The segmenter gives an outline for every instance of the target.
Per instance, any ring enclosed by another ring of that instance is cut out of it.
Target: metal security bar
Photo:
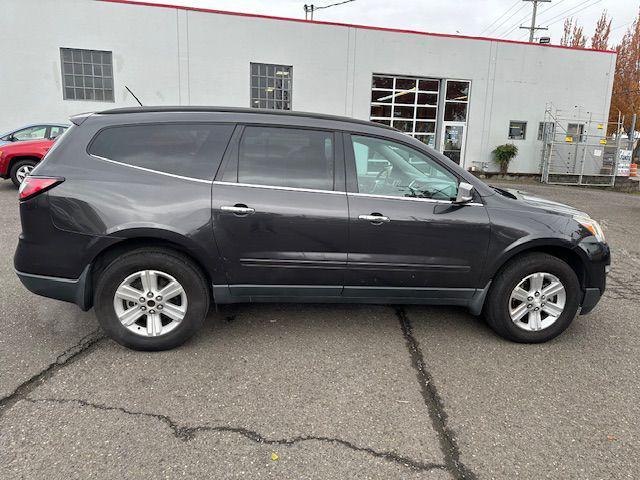
[[[595,115],[590,112],[584,112],[577,108],[567,111],[560,110],[548,104],[545,110],[545,122],[540,124],[539,131],[543,145],[541,154],[542,158],[542,182],[552,184],[606,186],[614,186],[619,155],[622,144],[621,136],[623,119],[619,118],[617,122],[608,122],[605,115]]]

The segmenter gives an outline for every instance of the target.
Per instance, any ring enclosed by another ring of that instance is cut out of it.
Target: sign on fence
[[[630,176],[630,167],[632,155],[632,150],[622,150],[622,149],[618,151],[617,172],[617,176]]]

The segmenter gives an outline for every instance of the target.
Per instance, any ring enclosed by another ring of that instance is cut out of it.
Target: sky
[[[528,30],[518,29],[519,25],[531,25],[532,2],[520,0],[355,0],[349,3],[315,11],[314,20],[339,22],[432,32],[524,40],[528,39]],[[638,14],[640,0],[553,0],[548,3],[538,3],[538,26],[549,27],[548,31],[538,31],[536,36],[550,36],[553,43],[559,43],[562,33],[564,18],[573,17],[583,28],[589,40],[602,10],[606,10],[613,19],[611,39],[613,44],[619,41]],[[254,13],[295,18],[304,18],[303,4],[312,3],[317,7],[335,3],[342,0],[147,0],[153,2],[230,11]]]

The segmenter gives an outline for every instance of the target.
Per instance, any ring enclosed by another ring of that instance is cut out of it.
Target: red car
[[[0,147],[0,178],[6,179],[10,178],[18,188],[26,176],[31,172],[38,162],[42,159],[52,146],[55,140],[49,139],[40,140],[17,142],[4,145]]]

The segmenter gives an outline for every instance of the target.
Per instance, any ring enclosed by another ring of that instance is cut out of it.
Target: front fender
[[[549,237],[537,237],[527,236],[519,239],[506,247],[499,252],[490,253],[482,276],[482,283],[483,285],[493,279],[498,270],[510,260],[516,256],[527,251],[541,250],[551,248],[558,248],[565,249],[569,251],[577,251],[575,243],[568,239]],[[583,261],[587,261],[584,251],[579,252]]]

